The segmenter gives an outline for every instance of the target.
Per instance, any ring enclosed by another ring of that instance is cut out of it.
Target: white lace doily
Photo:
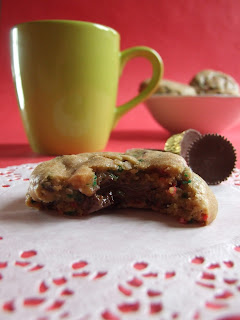
[[[0,169],[0,319],[43,320],[65,319],[70,320],[98,320],[193,319],[212,319],[216,320],[240,319],[240,170],[235,170],[232,176],[225,182],[212,188],[219,202],[219,212],[215,221],[206,228],[180,224],[171,218],[150,211],[132,210],[106,210],[85,218],[69,218],[52,216],[45,212],[27,208],[24,203],[30,173],[35,165],[27,164]]]

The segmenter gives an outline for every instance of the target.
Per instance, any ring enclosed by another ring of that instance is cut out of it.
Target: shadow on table
[[[39,157],[39,155],[38,155],[33,152],[28,144],[0,144],[0,157],[2,158],[6,158],[25,157]]]
[[[127,130],[122,129],[113,131],[109,139],[110,144],[110,148],[113,148],[114,146],[119,144],[119,142],[125,145],[127,142],[133,144],[140,143],[141,147],[145,147],[149,145],[153,148],[162,144],[166,141],[170,134],[165,130],[159,130],[161,131],[153,130]],[[9,144],[0,144],[0,167],[3,167],[13,165],[17,165],[25,163],[43,161],[50,159],[54,157],[35,153],[32,151],[30,146],[28,143],[24,144]],[[127,145],[125,149],[130,146]]]
[[[122,130],[120,131],[116,130],[111,133],[111,139],[114,140],[132,140],[136,141],[138,140],[145,141],[149,141],[154,142],[152,141],[157,141],[157,142],[161,140],[165,141],[169,136],[169,133],[165,130],[160,131],[152,130]]]
[[[47,160],[51,158],[50,156],[47,156],[35,153],[31,150],[31,147],[27,144],[0,144],[0,166],[2,167],[14,165],[18,165],[24,163],[35,162]]]

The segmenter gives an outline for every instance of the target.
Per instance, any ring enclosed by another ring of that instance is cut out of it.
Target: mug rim
[[[17,27],[29,24],[39,24],[47,22],[47,23],[64,24],[79,24],[91,27],[95,27],[103,31],[110,31],[115,34],[119,36],[119,34],[116,30],[111,27],[101,24],[94,22],[78,20],[59,19],[38,19],[36,20],[27,21],[20,23],[19,23],[13,26],[11,29],[17,28]]]

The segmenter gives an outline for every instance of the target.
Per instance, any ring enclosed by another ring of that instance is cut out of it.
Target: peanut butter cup
[[[193,129],[189,129],[178,134],[172,135],[166,142],[164,148],[165,151],[172,152],[180,155],[184,158],[186,158],[186,156],[188,149],[192,143],[196,140],[201,137],[201,133]]]
[[[216,134],[206,134],[201,137],[197,140],[193,142],[189,148],[186,156],[186,160],[191,169],[200,176],[210,185],[215,185],[220,183],[228,178],[231,174],[235,166],[236,160],[236,152],[232,144],[224,137],[220,135]]]

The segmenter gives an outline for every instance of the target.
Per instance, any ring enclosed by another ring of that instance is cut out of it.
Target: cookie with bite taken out
[[[87,215],[105,208],[130,208],[151,209],[160,213],[173,216],[185,222],[195,222],[201,225],[206,225],[213,221],[217,214],[218,206],[216,198],[206,182],[191,170],[184,159],[180,156],[169,152],[141,149],[130,149],[124,153],[112,152],[83,153],[76,155],[64,155],[42,163],[35,168],[30,177],[30,183],[26,197],[26,204],[30,207],[41,209],[53,210],[58,214],[72,216],[80,216]]]

